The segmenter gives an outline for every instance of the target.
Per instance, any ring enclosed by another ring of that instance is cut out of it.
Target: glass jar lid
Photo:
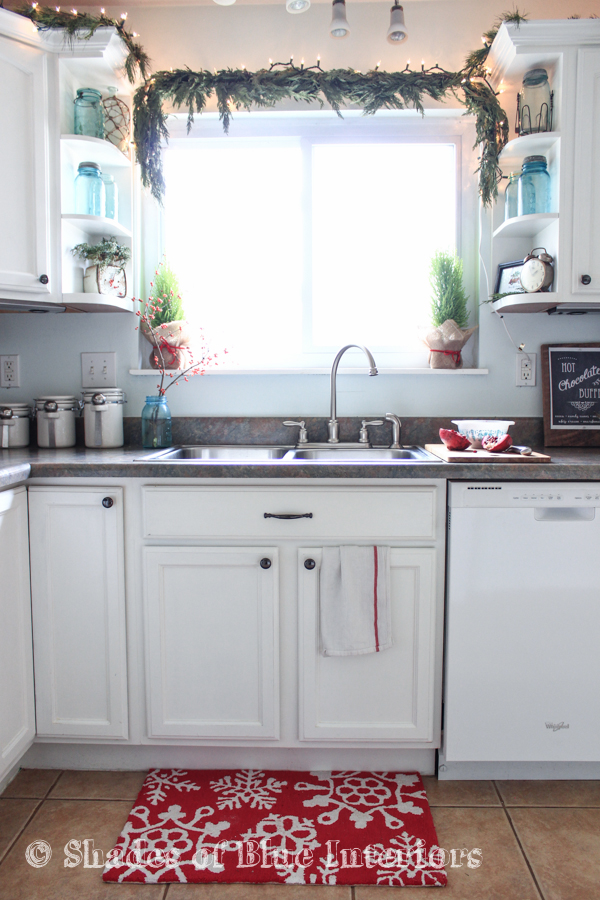
[[[101,171],[100,166],[98,163],[90,161],[84,161],[79,164],[78,169],[80,170],[84,168],[91,168],[95,169],[99,172]]]
[[[81,88],[76,90],[77,98],[86,98],[93,99],[97,101],[101,100],[101,92],[96,89],[90,88]]]
[[[523,87],[536,87],[548,82],[548,72],[543,68],[534,68],[525,74],[523,81]]]
[[[532,155],[524,158],[523,163],[524,166],[533,163],[542,163],[545,165],[547,164],[547,160],[545,156],[541,155]]]

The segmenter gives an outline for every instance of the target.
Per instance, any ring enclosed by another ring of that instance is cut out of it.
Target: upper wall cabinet
[[[511,126],[511,139],[500,156],[504,176],[520,172],[525,157],[545,156],[550,177],[550,198],[546,210],[506,217],[504,191],[507,181],[501,183],[498,202],[493,212],[493,229],[490,271],[493,291],[499,264],[523,259],[534,248],[544,247],[554,259],[554,280],[548,291],[510,295],[494,303],[494,310],[506,312],[545,312],[551,310],[561,313],[600,308],[600,178],[597,171],[600,136],[598,86],[600,82],[600,20],[527,21],[519,26],[503,24],[488,56],[492,83],[497,90]],[[546,69],[552,93],[551,119],[546,130],[527,134],[517,132],[517,94],[522,92],[523,76],[537,68]]]
[[[80,88],[93,88],[104,99],[114,94],[131,110],[132,86],[120,75],[126,51],[112,28],[99,29],[90,39],[66,42],[62,33],[39,33],[28,20],[0,8],[0,113],[11,137],[0,146],[0,186],[10,214],[0,224],[0,300],[21,301],[23,309],[49,303],[81,311],[133,312],[132,298],[138,293],[136,232],[137,218],[134,167],[128,135],[119,147],[108,139],[74,133],[74,101]],[[78,243],[98,243],[102,237],[113,237],[132,251],[132,260],[126,265],[124,297],[94,291],[97,282],[89,279],[88,290],[84,290],[84,261],[72,254]],[[74,184],[81,162],[92,162],[117,194],[117,206],[91,215],[77,207]]]
[[[57,233],[57,198],[52,171],[56,163],[55,147],[48,114],[49,96],[56,84],[52,58],[44,52],[30,22],[18,15],[0,9],[0,119],[3,124],[3,138],[0,142],[0,184],[3,213],[0,217],[0,301],[20,301],[34,306],[60,300],[58,247],[52,236]]]

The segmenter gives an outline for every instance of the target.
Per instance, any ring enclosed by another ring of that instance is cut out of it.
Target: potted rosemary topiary
[[[156,269],[154,280],[151,284],[151,292],[140,327],[143,335],[153,346],[150,356],[150,366],[157,369],[176,369],[185,368],[190,364],[191,356],[190,346],[192,333],[189,323],[184,319],[184,310],[177,277],[164,256]]]
[[[130,248],[118,244],[115,237],[101,238],[100,244],[93,245],[86,243],[79,244],[72,248],[72,253],[85,261],[87,265],[83,280],[84,292],[113,295],[123,299],[127,294],[127,282],[124,266],[131,256]]]
[[[422,330],[422,339],[430,351],[429,360],[431,368],[462,368],[461,350],[478,326],[467,328],[469,315],[467,305],[468,300],[463,285],[463,262],[456,254],[445,251],[437,251],[432,258],[430,265],[430,282],[433,292],[431,307],[432,326]]]

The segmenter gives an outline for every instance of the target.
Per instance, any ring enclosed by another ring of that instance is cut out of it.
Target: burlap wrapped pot
[[[175,369],[184,368],[191,364],[192,354],[190,347],[192,341],[193,331],[188,322],[184,320],[179,320],[154,328],[155,336],[146,323],[142,322],[140,329],[145,338],[151,343],[153,348],[149,359],[151,367],[157,369],[161,368],[161,353],[165,369]],[[160,355],[157,349],[160,348]]]
[[[465,329],[461,329],[454,320],[448,319],[440,327],[426,326],[419,329],[421,339],[429,350],[429,363],[431,368],[448,369],[463,368],[461,351],[478,326]]]

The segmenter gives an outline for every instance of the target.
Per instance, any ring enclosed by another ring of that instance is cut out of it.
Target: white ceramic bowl
[[[452,424],[455,424],[459,433],[464,435],[470,439],[472,448],[479,450],[482,446],[481,442],[484,437],[488,436],[500,437],[508,432],[509,427],[514,424],[514,421],[494,420],[452,420]]]

